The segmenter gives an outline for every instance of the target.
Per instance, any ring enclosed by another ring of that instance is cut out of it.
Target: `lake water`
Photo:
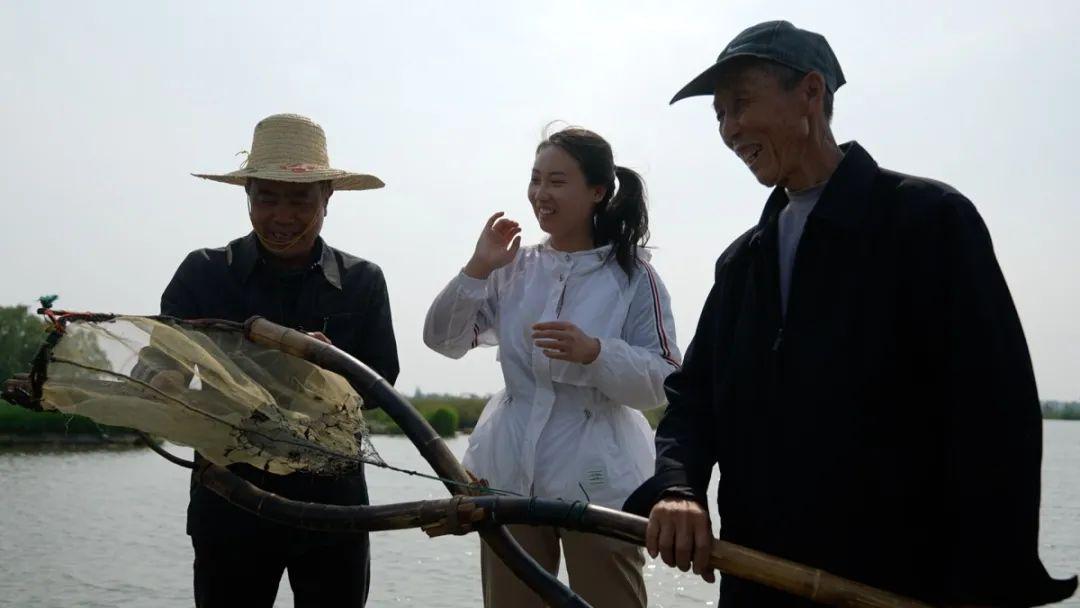
[[[175,608],[192,606],[191,591],[192,549],[183,529],[189,473],[146,450],[2,451],[0,459],[0,606],[21,608],[82,607],[130,607]],[[480,605],[478,542],[477,536],[429,538],[417,529],[372,534],[372,586],[369,606],[420,605],[460,608]],[[1059,576],[1080,571],[1080,422],[1046,421],[1045,428],[1041,554],[1050,571]],[[715,605],[717,587],[657,562],[648,562],[645,574],[652,607]],[[444,497],[444,487],[434,482],[369,467],[368,479],[373,501],[390,502]],[[374,444],[388,463],[430,472],[407,440],[377,435]],[[293,606],[287,580],[284,576],[276,607]],[[458,437],[450,445],[459,456],[465,449],[465,439]],[[1080,598],[1074,598],[1062,605],[1080,607]]]

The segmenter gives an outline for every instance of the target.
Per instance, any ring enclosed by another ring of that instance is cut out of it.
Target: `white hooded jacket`
[[[648,261],[648,252],[641,249],[631,278],[610,254],[611,246],[565,254],[545,244],[521,248],[514,261],[482,280],[459,273],[436,298],[427,314],[423,341],[435,351],[456,359],[478,345],[495,345],[507,387],[490,398],[472,434],[464,460],[465,466],[495,487],[524,495],[581,500],[617,508],[654,470],[653,432],[640,411],[665,404],[663,381],[680,363],[668,293]],[[550,359],[532,343],[532,324],[554,320],[570,321],[588,335],[601,340],[599,357],[588,365]]]

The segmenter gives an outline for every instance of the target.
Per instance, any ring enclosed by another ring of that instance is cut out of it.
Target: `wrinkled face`
[[[720,83],[714,94],[714,107],[723,141],[747,166],[761,184],[768,186],[785,185],[788,178],[797,171],[802,160],[810,133],[808,114],[809,108],[800,85],[789,91],[784,90],[778,79],[766,70],[749,67]]]
[[[561,242],[586,238],[591,242],[592,234],[592,218],[595,205],[603,199],[606,190],[605,186],[589,186],[577,161],[560,147],[549,144],[536,155],[528,189],[528,197],[541,229],[552,237],[552,241]]]
[[[294,183],[257,179],[253,179],[248,187],[249,205],[249,215],[252,225],[271,254],[284,261],[306,261],[322,228],[326,207],[331,191],[324,183]]]

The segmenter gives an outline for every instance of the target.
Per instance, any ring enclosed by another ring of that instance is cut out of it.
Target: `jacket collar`
[[[871,190],[879,169],[873,158],[857,143],[853,141],[841,145],[844,156],[826,185],[816,205],[811,213],[811,217],[822,219],[848,229],[855,229],[859,227],[869,210]],[[788,202],[788,197],[784,189],[778,186],[774,189],[767,202],[760,218],[755,236],[759,236],[767,224],[773,221]]]
[[[545,238],[539,247],[542,252],[559,260],[568,261],[572,261],[575,268],[583,270],[601,266],[610,256],[612,245],[609,244],[587,250],[572,252],[565,252],[557,250],[550,246],[550,238]]]
[[[227,261],[228,265],[237,278],[243,283],[247,282],[257,265],[265,261],[265,256],[255,233],[251,232],[246,236],[231,242],[227,248]],[[342,289],[340,267],[332,248],[328,246],[322,238],[318,237],[313,248],[318,252],[315,256],[311,268],[319,270],[325,280],[337,289]]]

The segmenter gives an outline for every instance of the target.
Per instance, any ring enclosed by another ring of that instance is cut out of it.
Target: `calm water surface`
[[[191,606],[192,549],[183,528],[187,496],[187,472],[145,450],[56,451],[0,451],[0,607],[128,607],[177,608]],[[372,587],[369,606],[422,605],[456,608],[480,606],[478,542],[476,536],[429,538],[416,529],[372,534]],[[1080,571],[1080,422],[1047,421],[1045,428],[1041,554],[1050,571],[1058,575]],[[651,607],[714,606],[718,589],[658,562],[649,562],[645,572]],[[370,468],[368,476],[373,502],[390,502],[443,497],[446,491],[435,482]],[[378,436],[375,445],[387,462],[430,472],[406,439]],[[284,576],[276,607],[292,607],[291,591]],[[460,455],[465,449],[465,438],[453,439],[450,446]],[[1080,597],[1062,605],[1080,607]]]

